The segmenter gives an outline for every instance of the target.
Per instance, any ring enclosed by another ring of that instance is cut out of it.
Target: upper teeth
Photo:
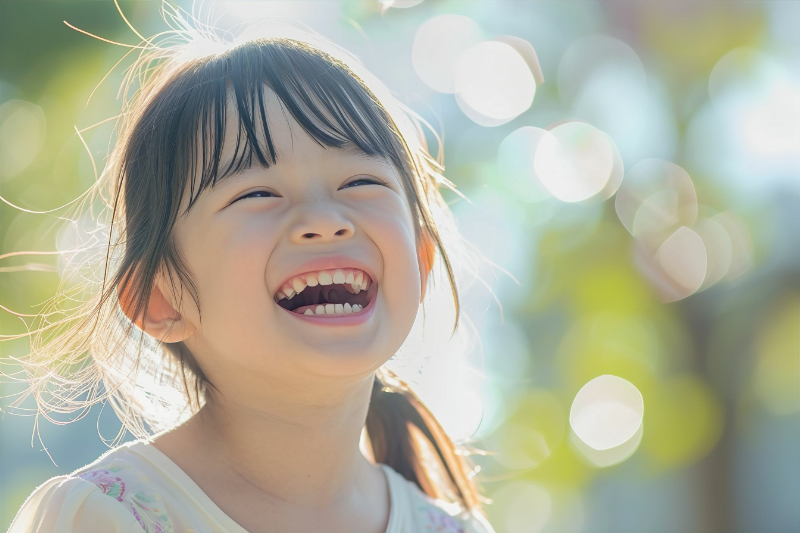
[[[370,285],[370,277],[360,270],[348,268],[344,269],[326,270],[309,273],[294,277],[288,281],[281,287],[277,293],[277,299],[290,298],[304,290],[308,286],[339,284],[350,285],[354,294],[357,294],[363,290],[367,290]]]

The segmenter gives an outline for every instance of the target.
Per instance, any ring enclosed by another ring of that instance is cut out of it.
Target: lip
[[[377,284],[377,279],[374,271],[366,264],[350,256],[339,254],[334,255],[320,256],[301,264],[294,273],[286,277],[277,287],[273,293],[273,297],[281,287],[291,279],[299,275],[324,270],[340,268],[356,268],[362,270],[370,276],[372,282]]]
[[[365,323],[373,315],[378,297],[378,283],[374,282],[367,291],[373,291],[370,298],[368,305],[357,314],[348,314],[336,316],[320,316],[299,314],[279,306],[280,309],[300,320],[310,323],[323,326],[353,326]]]

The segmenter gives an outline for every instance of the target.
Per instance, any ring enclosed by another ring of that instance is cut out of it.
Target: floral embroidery
[[[166,512],[164,502],[158,494],[152,492],[140,491],[133,495],[132,498],[139,508],[149,512],[155,520],[152,524],[154,533],[174,533],[174,528],[172,523]],[[150,533],[150,530],[143,526],[146,532]],[[134,513],[137,509],[133,509]]]
[[[427,519],[425,522],[426,531],[430,531],[438,533],[466,533],[459,521],[439,508],[430,506],[423,506],[418,508],[419,511],[423,512]]]
[[[129,463],[120,460],[116,460],[104,468],[95,469],[78,475],[81,479],[91,482],[97,486],[106,494],[121,502],[133,515],[145,533],[174,533],[174,526],[166,511],[166,507],[160,495],[147,489],[145,478],[133,470]],[[118,474],[127,474],[127,484]]]
[[[120,478],[113,475],[109,470],[102,469],[98,469],[79,475],[79,477],[93,483],[102,489],[103,493],[113,497],[122,503],[122,497],[125,492],[125,484]]]

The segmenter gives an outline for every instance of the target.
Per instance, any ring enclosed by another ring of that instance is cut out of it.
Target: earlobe
[[[140,313],[134,320],[134,303],[131,295],[132,283],[129,283],[123,292],[119,294],[119,301],[121,309],[132,322],[143,331],[162,342],[171,343],[183,341],[190,336],[193,330],[173,307],[162,292],[159,283],[154,283],[144,316]]]

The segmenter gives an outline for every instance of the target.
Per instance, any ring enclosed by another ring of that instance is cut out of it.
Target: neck
[[[194,444],[202,448],[202,455],[216,459],[216,466],[233,486],[245,485],[271,499],[286,503],[316,507],[338,506],[363,496],[365,487],[374,487],[375,467],[361,453],[359,444],[369,405],[373,379],[372,375],[343,392],[317,390],[314,399],[304,401],[273,397],[265,401],[263,390],[256,405],[251,399],[239,396],[225,399],[212,394],[202,409],[186,423],[186,430]]]

